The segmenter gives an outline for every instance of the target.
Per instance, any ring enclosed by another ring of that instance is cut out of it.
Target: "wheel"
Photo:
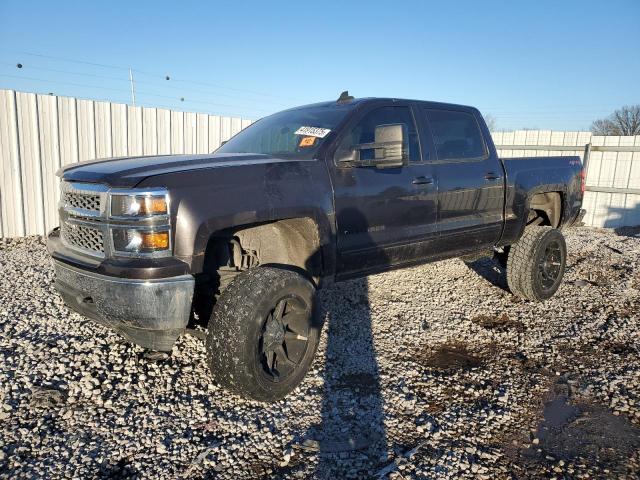
[[[317,348],[321,329],[321,323],[315,303],[315,289],[311,282],[296,272],[272,267],[256,267],[238,274],[221,295],[213,310],[209,321],[206,341],[207,359],[213,377],[222,386],[247,398],[268,402],[279,400],[295,389],[304,377],[312,362]]]
[[[507,282],[511,292],[522,298],[537,301],[542,301],[551,297],[558,289],[564,274],[567,253],[565,239],[560,231],[548,226],[534,226],[526,228],[522,237],[510,249],[507,261]]]

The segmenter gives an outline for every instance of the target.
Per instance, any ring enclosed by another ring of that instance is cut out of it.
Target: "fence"
[[[54,174],[61,166],[80,161],[111,156],[207,153],[218,147],[220,143],[250,124],[251,120],[153,108],[134,107],[122,104],[0,90],[0,238],[45,233],[57,225],[58,180]],[[586,225],[613,227],[640,224],[640,137],[598,137],[585,132],[517,131],[513,132],[494,132],[493,137],[501,156],[583,155],[586,143],[591,145],[584,206],[587,210]]]
[[[589,153],[587,165],[586,188],[583,206],[587,212],[584,221],[586,225],[613,228],[624,226],[640,225],[640,136],[595,136],[588,132],[528,131],[516,131],[514,132],[494,132],[492,136],[500,155],[504,157],[559,155],[578,155],[584,160],[585,148],[588,144]]]
[[[252,122],[246,119],[130,106],[123,104],[0,90],[0,237],[11,237],[45,233],[58,224],[57,207],[59,183],[55,173],[61,166],[89,159],[134,155],[209,153],[221,143]]]

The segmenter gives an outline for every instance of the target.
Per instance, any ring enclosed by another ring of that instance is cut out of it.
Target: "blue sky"
[[[640,0],[578,1],[464,1],[260,2],[119,1],[99,2],[0,0],[0,87],[130,103],[128,67],[133,68],[139,104],[258,118],[289,106],[336,98],[344,88],[356,96],[392,96],[471,104],[496,118],[499,129],[532,128],[567,130],[587,129],[593,119],[606,115],[622,105],[640,103]]]

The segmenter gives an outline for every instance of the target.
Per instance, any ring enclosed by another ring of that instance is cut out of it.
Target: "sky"
[[[230,114],[255,119],[288,107],[338,98],[343,89],[358,97],[396,97],[469,104],[494,117],[499,130],[526,128],[564,130],[587,130],[594,119],[604,117],[623,105],[640,103],[640,0],[432,1],[251,1],[215,2],[165,1],[54,1],[0,0],[0,88],[131,103],[129,71],[131,67],[137,104],[216,114]]]

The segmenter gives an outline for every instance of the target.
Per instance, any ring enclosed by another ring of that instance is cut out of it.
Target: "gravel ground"
[[[146,352],[65,308],[52,287],[53,275],[42,239],[33,237],[0,243],[0,478],[246,478],[269,477],[306,478],[448,478],[455,477],[478,478],[640,478],[640,229],[623,232],[582,228],[568,232],[569,260],[565,280],[556,296],[542,305],[519,300],[503,290],[504,274],[491,260],[480,260],[467,265],[460,260],[450,260],[337,285],[321,293],[327,321],[317,359],[303,384],[288,398],[271,406],[245,401],[210,383],[202,340],[188,335],[181,338],[170,356]]]

